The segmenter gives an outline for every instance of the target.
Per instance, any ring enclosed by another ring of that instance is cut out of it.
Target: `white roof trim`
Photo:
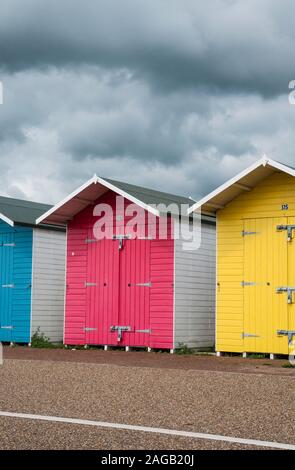
[[[97,177],[95,174],[93,177],[81,186],[76,190],[71,193],[65,198],[50,209],[37,219],[36,218],[36,223],[37,225],[41,223],[41,222],[52,214],[61,207],[72,199],[82,191],[91,185],[91,184],[96,183]]]
[[[4,221],[6,223],[13,227],[14,225],[14,221],[13,221],[4,215],[5,214],[0,213],[0,219]]]
[[[213,198],[236,183],[241,179],[256,169],[261,166],[269,166],[279,170],[288,174],[295,177],[295,170],[285,165],[268,158],[264,157],[241,172],[237,175],[226,182],[210,193],[199,201],[192,205],[188,210],[188,214],[192,213],[208,202]]]
[[[104,180],[103,178],[97,177],[97,182],[98,182],[107,187],[111,190],[117,193],[132,202],[139,206],[148,211],[156,216],[160,216],[160,212],[156,209],[153,207],[149,205],[130,195],[124,191],[112,184]]]
[[[159,211],[152,206],[148,205],[134,197],[112,184],[100,177],[94,175],[93,177],[65,198],[50,209],[36,220],[37,225],[46,219],[60,208],[80,194],[84,189],[86,189],[93,184],[97,184],[98,183],[115,192],[125,198],[157,216],[161,216],[160,215]]]

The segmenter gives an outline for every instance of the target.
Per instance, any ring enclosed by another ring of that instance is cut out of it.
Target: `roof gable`
[[[289,166],[268,158],[264,157],[225,183],[191,206],[188,212],[189,213],[196,211],[200,211],[205,214],[214,215],[218,209],[222,209],[229,203],[245,191],[250,191],[261,181],[269,176],[277,170],[295,177],[295,169]]]
[[[157,216],[161,215],[158,209],[155,208],[154,205],[165,204],[165,205],[176,204],[179,209],[181,204],[191,205],[192,201],[188,198],[130,184],[106,178],[102,178],[95,175],[91,179],[49,210],[35,221],[37,224],[41,223],[52,223],[56,224],[60,223],[64,224],[89,205],[94,202],[107,191],[111,190]]]

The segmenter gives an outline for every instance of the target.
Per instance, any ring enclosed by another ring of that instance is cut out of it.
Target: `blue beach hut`
[[[52,207],[45,204],[4,197],[0,197],[0,341],[7,342],[30,343],[34,332],[39,331],[45,335],[53,342],[63,341],[63,333],[64,290],[65,268],[65,231],[62,227],[50,226],[36,226],[35,220]]]

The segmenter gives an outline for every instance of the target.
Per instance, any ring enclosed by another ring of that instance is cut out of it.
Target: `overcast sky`
[[[0,108],[0,124],[1,194],[54,203],[95,174],[199,198],[263,155],[295,165],[295,106],[288,102],[288,84],[295,76],[295,0],[89,0],[88,0],[0,0],[0,77],[4,90],[4,101]]]

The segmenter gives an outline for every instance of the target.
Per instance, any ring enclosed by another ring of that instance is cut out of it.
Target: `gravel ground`
[[[26,420],[6,418],[0,418],[0,450],[33,450],[37,449],[42,450],[123,450],[151,450],[238,450],[261,449],[259,448],[221,442],[192,439],[118,430],[97,429],[92,427],[75,425],[47,423]],[[13,434],[13,441],[11,437]]]
[[[149,353],[142,351],[127,352],[116,350],[110,350],[106,352],[100,349],[91,350],[51,349],[38,349],[19,346],[11,348],[9,346],[4,348],[4,358],[11,359],[36,360],[42,360],[60,362],[77,362],[101,364],[112,364],[130,367],[135,366],[143,368],[147,367],[152,368],[192,370],[200,370],[221,371],[266,374],[276,374],[295,377],[295,369],[281,367],[288,364],[288,359],[273,360],[265,359],[245,359],[240,356],[226,357],[227,356],[218,358],[213,355],[172,355],[168,353],[159,353],[153,352]]]
[[[176,429],[295,444],[295,375],[232,373],[203,370],[187,370],[94,364],[54,361],[6,360],[0,370],[0,410],[5,411],[42,414]],[[159,449],[171,446],[194,448],[233,448],[229,444],[161,436],[153,436],[142,433],[96,429],[67,424],[55,424],[25,421],[9,418],[1,418],[0,448],[22,448],[33,445],[33,448],[86,448],[134,448],[150,448]],[[26,432],[26,439],[22,438]]]

